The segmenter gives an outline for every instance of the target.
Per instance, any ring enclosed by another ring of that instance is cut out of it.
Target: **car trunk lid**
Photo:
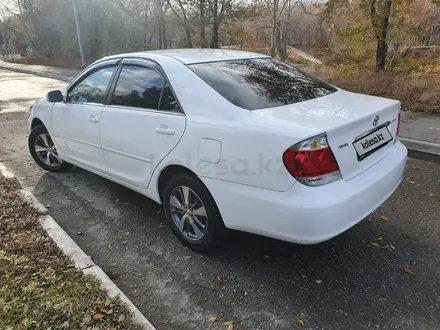
[[[290,121],[322,130],[327,133],[327,140],[337,160],[343,179],[348,180],[359,174],[373,165],[385,156],[390,150],[395,142],[400,102],[393,100],[348,92],[343,90],[339,90],[327,96],[299,103],[279,107],[252,111],[252,113],[274,121]]]

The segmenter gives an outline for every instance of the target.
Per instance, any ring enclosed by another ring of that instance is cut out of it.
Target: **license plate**
[[[353,145],[356,150],[359,157],[363,158],[374,152],[376,150],[385,145],[393,139],[387,127],[383,127],[369,134],[354,142]]]

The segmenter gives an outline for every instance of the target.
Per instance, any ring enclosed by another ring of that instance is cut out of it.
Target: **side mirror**
[[[63,102],[63,94],[58,90],[53,90],[55,91],[51,91],[47,94],[47,98],[46,96],[48,102]]]

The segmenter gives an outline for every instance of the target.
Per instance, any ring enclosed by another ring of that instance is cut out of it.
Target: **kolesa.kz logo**
[[[363,142],[361,142],[361,144],[364,150],[365,150],[384,140],[383,134],[376,134],[375,138],[367,139]]]

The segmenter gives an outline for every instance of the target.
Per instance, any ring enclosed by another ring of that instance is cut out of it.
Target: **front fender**
[[[54,105],[54,103],[49,102],[45,99],[40,99],[32,106],[30,115],[29,120],[29,128],[31,131],[32,127],[32,123],[37,119],[42,122],[51,136],[52,136],[52,123],[51,119],[52,109]]]

